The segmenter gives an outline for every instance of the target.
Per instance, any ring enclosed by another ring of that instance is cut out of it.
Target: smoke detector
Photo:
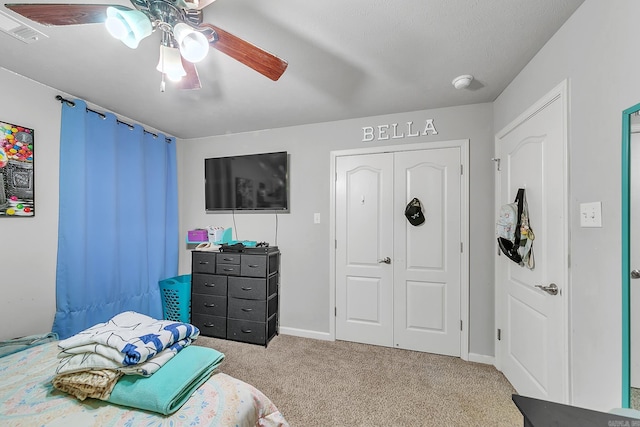
[[[457,89],[464,89],[468,87],[474,78],[472,75],[462,75],[457,77],[452,81],[452,85]]]

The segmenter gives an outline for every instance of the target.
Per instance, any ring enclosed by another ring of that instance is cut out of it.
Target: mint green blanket
[[[143,377],[136,375],[126,375],[119,380],[113,389],[107,401],[116,404],[155,412],[168,415],[178,410],[201,385],[208,379],[224,358],[224,354],[213,349],[191,345],[183,349],[157,371],[149,377]]]

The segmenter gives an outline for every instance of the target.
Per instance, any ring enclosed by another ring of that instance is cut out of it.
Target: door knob
[[[550,294],[551,295],[557,295],[559,291],[559,289],[555,283],[552,283],[547,286],[541,285],[535,285],[535,287],[539,288],[544,291]]]
[[[640,270],[636,269],[635,269],[631,271],[631,278],[634,279],[640,279]]]
[[[386,257],[386,258],[379,260],[378,259],[378,263],[380,263],[391,264],[391,260],[390,257]]]

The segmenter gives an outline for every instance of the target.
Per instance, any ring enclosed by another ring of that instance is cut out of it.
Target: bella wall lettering
[[[423,128],[421,129],[414,127],[414,122],[410,121],[403,125],[397,123],[363,127],[363,142],[370,142],[376,140],[380,141],[381,140],[398,139],[430,135],[437,135],[438,133],[434,125],[434,119],[427,119]]]

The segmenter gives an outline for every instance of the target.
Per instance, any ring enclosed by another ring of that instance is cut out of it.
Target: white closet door
[[[392,256],[393,246],[393,155],[386,153],[355,156],[337,157],[336,203],[336,233],[337,237],[336,264],[336,339],[386,346],[393,346],[393,315],[392,311],[393,285],[393,266],[380,261]]]
[[[336,339],[459,356],[461,351],[461,285],[463,268],[461,251],[463,211],[461,168],[462,146],[454,146],[412,151],[342,156],[336,157]],[[423,202],[426,222],[418,226],[410,225],[404,215],[405,206],[415,196]]]
[[[397,347],[408,349],[456,356],[460,356],[460,302],[462,261],[461,234],[461,147],[455,147],[412,152],[395,153],[394,176],[395,211],[394,230],[394,340]],[[418,198],[423,206],[425,222],[417,226],[412,226],[402,214],[407,203],[414,197]]]

